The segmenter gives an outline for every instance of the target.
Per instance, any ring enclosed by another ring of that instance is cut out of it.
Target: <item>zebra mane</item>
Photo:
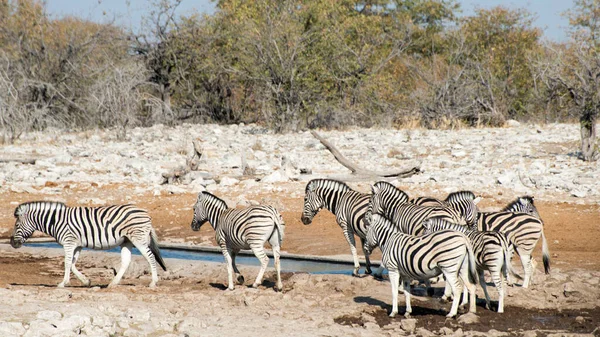
[[[524,206],[528,204],[535,206],[534,205],[534,198],[535,197],[526,195],[526,196],[519,197],[513,201],[508,204],[507,206],[502,209],[502,211],[511,211],[516,210],[522,208],[519,206]],[[521,201],[523,200],[527,201],[524,203]]]
[[[313,179],[306,185],[305,192],[314,191],[314,189],[319,187],[325,189],[338,191],[342,192],[351,191],[353,190],[345,183],[341,181],[330,179]]]
[[[24,213],[32,207],[41,206],[45,209],[54,207],[55,208],[64,208],[68,207],[63,203],[61,202],[51,201],[32,201],[28,202],[22,203],[16,207],[14,212],[14,216],[17,217],[24,214]]]
[[[398,188],[392,184],[385,181],[379,181],[374,184],[373,187],[389,193],[393,194],[393,197],[403,200],[405,201],[403,202],[408,202],[410,198],[409,197],[407,193]]]
[[[205,196],[208,201],[212,204],[217,204],[225,208],[225,209],[229,208],[225,201],[210,193],[205,191],[199,193],[198,199],[200,199],[200,196]]]
[[[453,192],[449,194],[445,200],[447,202],[453,202],[461,200],[474,200],[476,197],[474,193],[470,191],[456,191],[458,192]]]

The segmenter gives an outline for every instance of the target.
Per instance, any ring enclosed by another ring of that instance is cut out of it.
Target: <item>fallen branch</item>
[[[32,165],[36,163],[36,159],[28,158],[0,158],[0,163],[4,163],[15,162],[25,164],[32,164]]]
[[[416,165],[412,167],[403,169],[399,171],[391,172],[382,172],[367,170],[359,167],[354,164],[347,159],[339,152],[335,146],[322,137],[315,131],[311,129],[311,134],[321,142],[333,155],[338,162],[347,168],[351,171],[353,175],[369,176],[389,178],[394,177],[399,177],[399,178],[411,176],[420,172],[420,165]]]

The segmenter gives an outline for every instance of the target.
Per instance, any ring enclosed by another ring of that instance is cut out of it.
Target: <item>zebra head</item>
[[[376,182],[372,187],[372,193],[367,211],[365,217],[366,221],[370,223],[373,214],[378,214],[389,215],[387,213],[399,205],[408,202],[409,198],[407,194],[393,185],[384,181]]]
[[[459,212],[464,220],[465,224],[471,226],[475,224],[477,220],[479,209],[478,211],[477,204],[481,201],[481,197],[476,197],[474,193],[470,191],[461,191],[455,192],[449,194],[445,200],[448,205],[453,209]]]
[[[325,206],[325,202],[323,198],[317,193],[317,186],[315,186],[319,183],[315,180],[311,180],[307,185],[305,190],[304,205],[303,212],[301,218],[302,223],[305,225],[311,224],[312,220],[317,213]]]
[[[399,231],[393,223],[383,216],[377,213],[373,213],[370,218],[370,224],[367,231],[366,239],[364,241],[364,249],[367,254],[371,254],[374,249],[379,246],[379,247],[383,246],[389,237],[393,234]]]
[[[13,234],[10,239],[10,243],[13,248],[20,248],[33,233],[36,229],[35,218],[32,213],[31,210],[32,203],[25,203],[16,207],[14,214],[16,221]]]
[[[534,197],[530,196],[524,196],[516,199],[503,209],[503,211],[506,211],[520,213],[526,213],[535,217],[540,220],[541,218],[534,203]]]
[[[228,207],[225,202],[217,197],[207,192],[200,192],[198,196],[197,200],[194,206],[194,214],[193,219],[191,225],[192,230],[199,231],[202,225],[210,220],[214,228],[217,215]]]

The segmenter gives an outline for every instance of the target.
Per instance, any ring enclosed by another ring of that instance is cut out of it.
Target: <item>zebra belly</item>
[[[125,242],[125,237],[121,237],[121,238],[116,239],[111,237],[108,241],[104,240],[100,241],[102,242],[93,242],[95,241],[82,242],[82,247],[88,248],[96,250],[106,250],[111,249],[117,247],[121,245]]]

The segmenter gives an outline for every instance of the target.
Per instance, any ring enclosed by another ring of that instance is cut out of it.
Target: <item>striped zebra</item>
[[[277,290],[282,290],[280,266],[280,247],[284,236],[285,224],[279,212],[273,206],[251,206],[243,209],[229,208],[224,201],[208,192],[200,192],[194,207],[194,216],[190,227],[197,232],[205,222],[209,221],[215,231],[216,242],[221,249],[227,264],[228,278],[228,290],[234,290],[233,275],[235,271],[237,284],[243,284],[244,280],[235,263],[235,259],[241,249],[251,249],[260,262],[261,267],[256,279],[252,286],[256,289],[262,282],[263,276],[268,264],[269,259],[264,249],[265,242],[269,242],[273,251],[275,268],[277,275]]]
[[[301,220],[305,226],[311,224],[314,217],[322,208],[326,208],[335,215],[338,225],[342,228],[343,234],[350,246],[354,262],[353,276],[358,276],[360,266],[358,258],[354,234],[359,237],[363,247],[368,225],[365,221],[365,214],[368,208],[370,196],[369,194],[361,193],[354,190],[344,183],[336,180],[324,179],[315,179],[308,182],[305,189],[304,205]],[[371,274],[371,266],[369,255],[363,250],[366,262],[365,274]],[[374,274],[381,275],[381,269],[380,269]]]
[[[500,211],[512,212],[517,213],[525,213],[533,216],[540,220],[541,218],[534,203],[534,197],[530,196],[522,196],[524,197],[519,197],[515,200],[510,203],[504,208]]]
[[[457,191],[449,194],[445,200],[441,200],[431,197],[419,197],[411,200],[410,202],[416,205],[425,206],[430,206],[447,207],[456,211],[459,212],[464,222],[468,225],[473,225],[476,223],[478,210],[477,205],[481,199],[480,197],[476,197],[474,193],[469,191]]]
[[[479,231],[471,229],[467,227],[450,223],[441,219],[434,218],[426,220],[424,224],[427,233],[450,229],[462,232],[469,238],[476,258],[477,269],[479,276],[479,282],[483,289],[486,299],[486,308],[491,310],[490,297],[487,291],[486,283],[484,277],[484,270],[488,270],[499,294],[498,311],[500,313],[504,312],[504,300],[505,286],[503,278],[508,276],[508,272],[518,276],[514,271],[511,264],[510,243],[504,234],[493,231]]]
[[[392,291],[392,310],[389,317],[394,317],[398,312],[397,302],[399,281],[402,280],[406,304],[405,317],[409,317],[412,310],[410,302],[410,279],[427,279],[443,274],[454,298],[448,317],[456,317],[462,289],[461,283],[467,288],[470,305],[469,312],[476,312],[475,292],[476,282],[476,264],[472,249],[468,239],[464,234],[451,230],[444,230],[418,237],[402,233],[394,224],[384,217],[378,214],[373,214],[367,235],[365,250],[371,252],[375,247],[379,246],[382,252],[382,263],[389,271],[389,275]]]
[[[146,211],[131,205],[117,205],[101,207],[68,207],[62,202],[34,201],[21,204],[16,207],[14,214],[16,218],[15,230],[11,238],[11,247],[18,248],[37,230],[54,237],[59,244],[63,246],[65,253],[65,272],[63,281],[57,287],[64,287],[70,284],[70,271],[86,286],[90,286],[90,280],[77,270],[76,264],[82,248],[105,250],[121,246],[121,267],[108,287],[117,286],[128,267],[131,260],[131,249],[135,246],[146,259],[150,265],[152,280],[149,286],[154,289],[158,280],[156,262],[166,271],[166,267],[160,253],[157,237],[151,223],[151,218]]]
[[[400,228],[403,233],[418,236],[424,232],[423,221],[429,218],[436,217],[441,217],[453,223],[466,224],[458,212],[448,207],[420,206],[408,202],[409,199],[407,194],[388,182],[381,181],[376,183],[372,187],[372,193],[367,214],[367,220],[373,214],[380,214],[389,219]]]
[[[514,246],[520,258],[525,273],[523,284],[524,289],[528,287],[532,279],[535,267],[531,255],[538,241],[541,236],[544,270],[547,275],[550,271],[550,255],[543,229],[543,222],[534,216],[524,213],[519,213],[502,211],[500,212],[482,212],[478,213],[477,229],[481,231],[495,231],[503,233]]]

